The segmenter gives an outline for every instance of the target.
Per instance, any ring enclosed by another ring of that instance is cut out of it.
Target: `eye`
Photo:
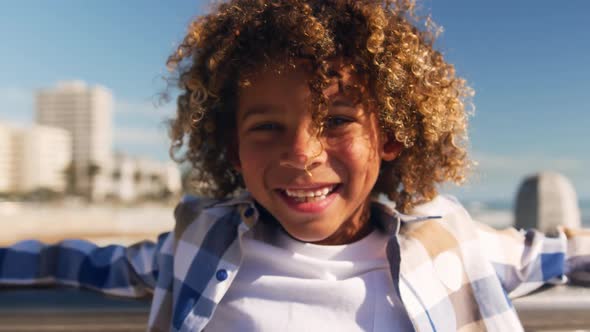
[[[324,121],[324,128],[327,129],[334,129],[342,127],[353,122],[354,120],[350,118],[342,116],[333,116],[326,118]]]
[[[260,123],[262,124],[257,124],[251,127],[250,130],[250,131],[259,132],[268,131],[279,130],[280,128],[280,126],[278,124],[274,123]]]

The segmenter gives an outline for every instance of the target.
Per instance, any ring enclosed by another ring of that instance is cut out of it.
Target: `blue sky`
[[[436,1],[430,0],[421,4],[445,30],[437,46],[476,91],[474,100],[476,111],[470,122],[471,149],[473,158],[479,162],[466,187],[448,189],[463,199],[496,199],[511,200],[522,176],[542,170],[558,170],[571,179],[581,197],[590,199],[590,149],[587,145],[590,141],[590,40],[590,27],[585,23],[590,7],[590,1],[574,0],[557,3],[553,1],[512,1],[502,0],[491,2],[459,0]],[[136,155],[148,155],[158,159],[167,159],[167,144],[163,120],[173,114],[173,103],[154,108],[159,93],[167,86],[162,77],[166,75],[165,60],[180,40],[190,20],[210,6],[209,2],[181,0],[173,2],[146,0],[112,1],[38,0],[2,1],[0,8],[0,119],[18,123],[31,123],[33,114],[33,94],[36,89],[54,85],[57,81],[75,79],[106,86],[113,92],[115,99],[115,148]]]

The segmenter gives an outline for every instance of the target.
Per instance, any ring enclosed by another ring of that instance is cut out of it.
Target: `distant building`
[[[27,192],[42,188],[46,188],[61,192],[65,191],[67,185],[65,172],[72,159],[72,144],[71,135],[64,129],[37,125],[25,130],[20,133],[20,146],[21,152],[20,165],[20,191]]]
[[[125,201],[132,201],[143,198],[156,197],[161,197],[170,194],[178,194],[181,190],[181,175],[177,166],[172,162],[163,162],[142,158],[135,158],[121,154],[115,155],[111,177],[112,183],[110,194],[113,198]]]
[[[80,81],[60,82],[55,87],[39,90],[36,95],[36,120],[38,124],[62,128],[71,134],[72,140],[72,158],[76,192],[89,194],[90,197],[100,199],[107,193],[109,186],[109,176],[112,165],[112,124],[113,102],[112,93],[106,88],[99,86],[89,86]]]
[[[16,132],[15,129],[8,125],[0,123],[0,193],[15,192],[17,185],[17,173],[18,167],[17,165],[15,144],[16,142],[15,136]]]
[[[66,188],[66,169],[71,162],[71,135],[64,129],[38,125],[27,128],[22,128],[0,123],[0,192],[13,192],[26,193],[41,189],[48,189],[58,192],[63,192]]]

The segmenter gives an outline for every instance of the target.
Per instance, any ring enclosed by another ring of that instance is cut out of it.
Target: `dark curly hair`
[[[227,197],[244,186],[241,178],[230,162],[230,147],[235,137],[235,114],[237,92],[240,86],[248,84],[245,74],[275,60],[285,64],[304,59],[310,62],[317,78],[310,83],[315,107],[311,110],[314,119],[320,122],[326,104],[321,92],[328,82],[329,59],[340,56],[350,62],[357,73],[365,77],[370,93],[365,99],[370,99],[378,116],[383,134],[390,135],[405,146],[402,152],[393,162],[383,162],[373,192],[386,194],[402,212],[417,204],[432,199],[437,193],[437,185],[446,181],[463,182],[469,163],[466,153],[467,104],[473,93],[464,80],[456,76],[454,69],[433,46],[437,30],[428,17],[423,19],[414,13],[414,1],[340,0],[234,0],[220,5],[212,13],[197,18],[191,23],[184,39],[167,63],[178,83],[181,92],[177,100],[177,115],[170,121],[171,157],[178,161],[189,161],[196,172],[195,184],[199,193],[219,198]]]

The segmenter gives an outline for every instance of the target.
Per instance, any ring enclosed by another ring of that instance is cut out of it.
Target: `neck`
[[[374,224],[370,220],[370,203],[366,201],[353,215],[349,220],[345,222],[331,235],[328,238],[312,243],[320,245],[340,245],[353,243],[363,238],[372,232],[374,228]]]

